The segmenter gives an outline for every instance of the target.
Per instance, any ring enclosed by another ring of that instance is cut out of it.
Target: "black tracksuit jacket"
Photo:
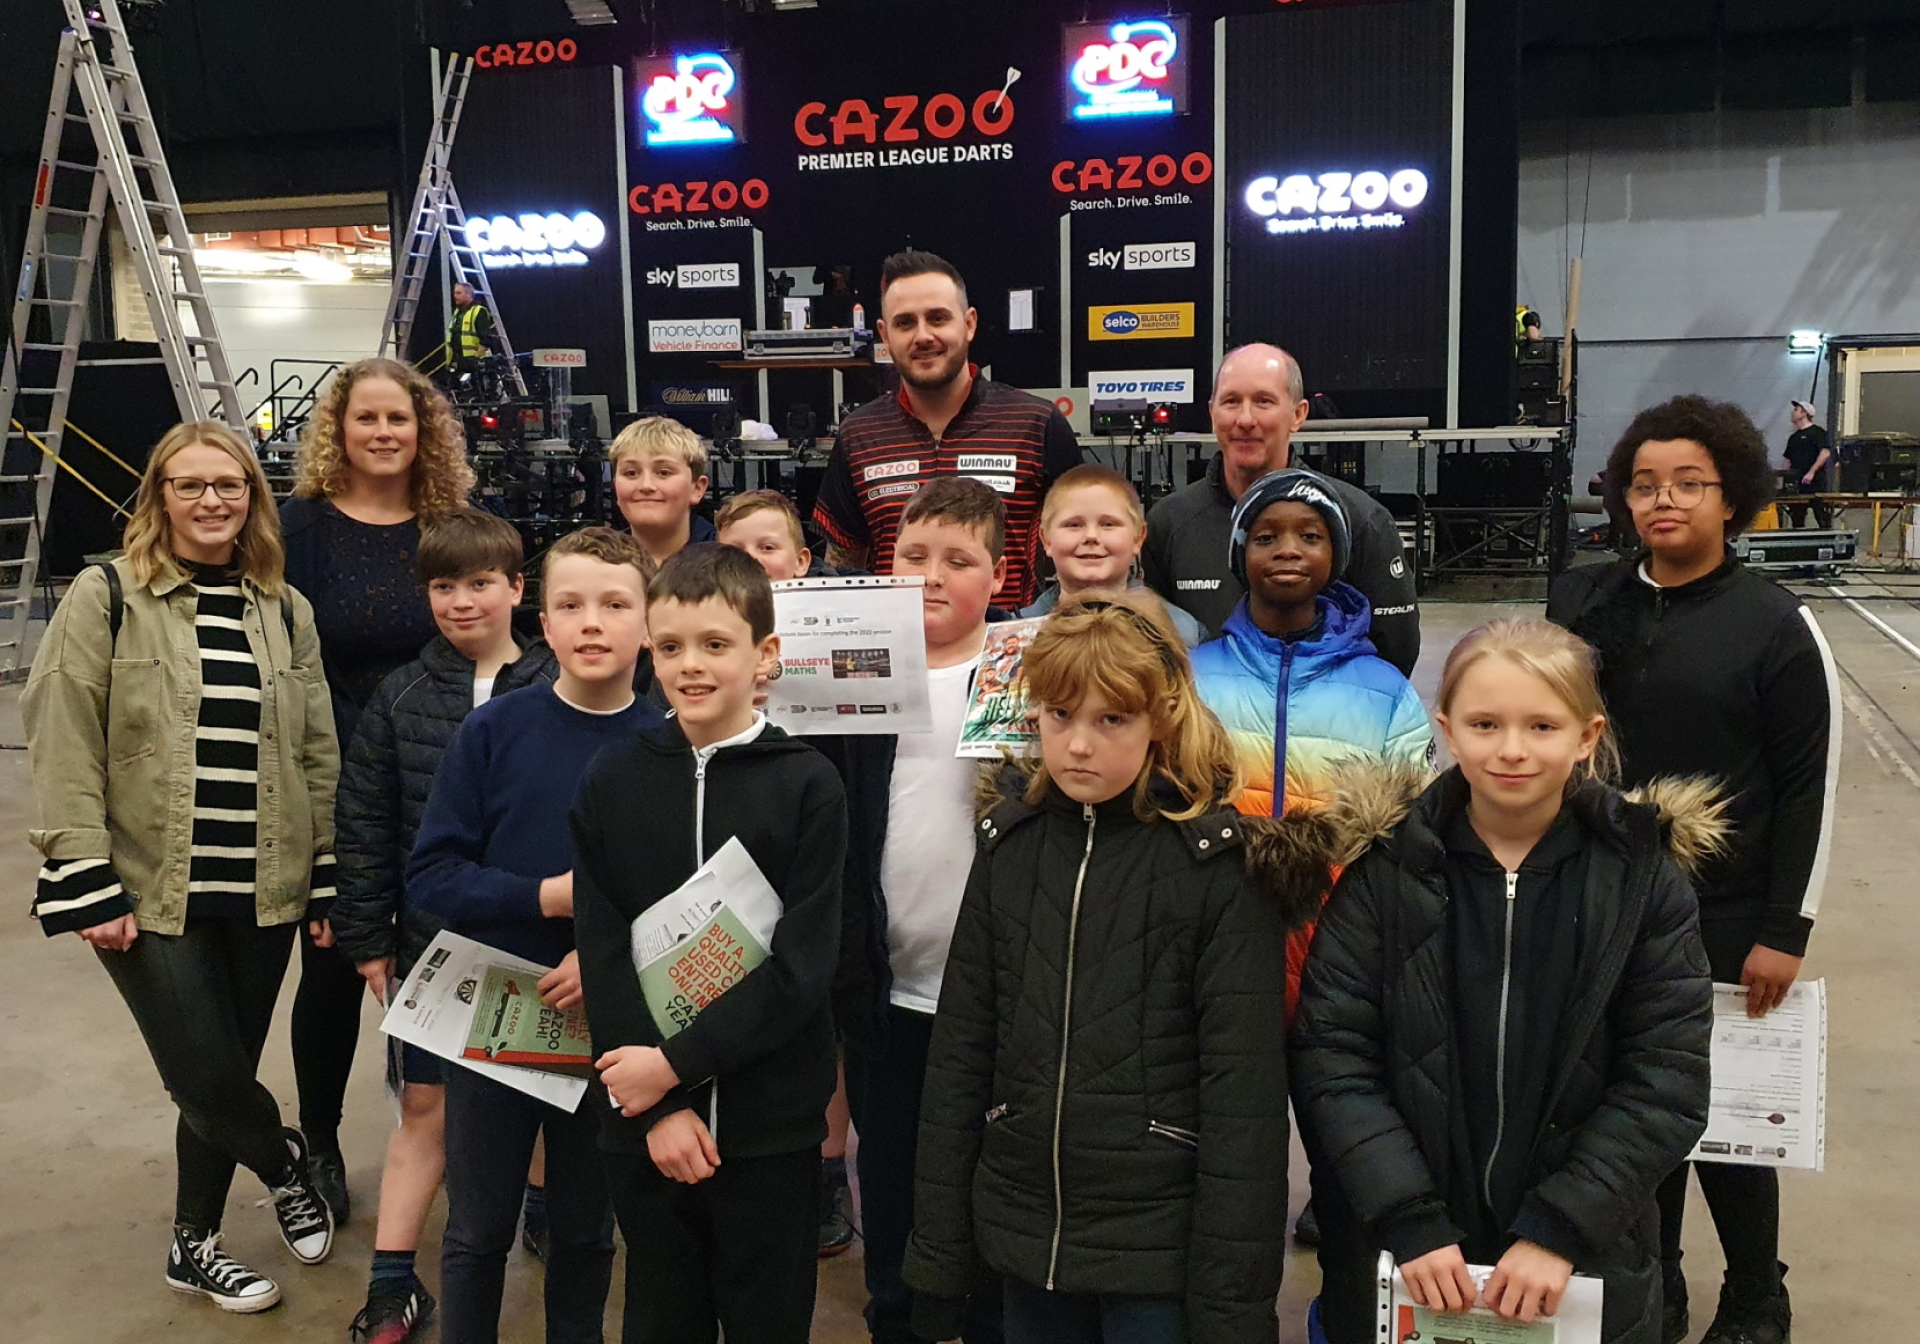
[[[1599,784],[1583,784],[1519,869],[1510,898],[1505,875],[1464,823],[1469,791],[1456,768],[1432,784],[1341,878],[1324,909],[1306,965],[1292,1041],[1292,1092],[1312,1170],[1322,1239],[1322,1321],[1333,1344],[1359,1344],[1374,1337],[1375,1261],[1384,1247],[1401,1263],[1454,1243],[1471,1263],[1494,1263],[1515,1239],[1529,1239],[1604,1280],[1603,1336],[1608,1344],[1657,1344],[1661,1319],[1657,1186],[1689,1153],[1707,1122],[1712,991],[1693,893],[1670,853],[1658,814]]]
[[[1804,955],[1828,869],[1840,743],[1840,698],[1832,655],[1814,617],[1793,594],[1744,568],[1730,556],[1714,574],[1667,590],[1641,579],[1639,560],[1568,572],[1553,586],[1546,615],[1591,643],[1601,656],[1601,690],[1624,756],[1623,785],[1630,788],[1665,774],[1714,777],[1730,800],[1735,839],[1724,857],[1706,864],[1697,881],[1703,922],[1738,921],[1753,928],[1752,940],[1789,954]],[[1716,966],[1716,976],[1738,980],[1739,967]]]
[[[596,1053],[623,1046],[659,1046],[682,1081],[655,1109],[630,1119],[611,1109],[603,1119],[601,1145],[609,1151],[645,1155],[647,1131],[669,1112],[692,1107],[709,1114],[710,1088],[719,1088],[717,1142],[724,1157],[764,1157],[817,1147],[826,1137],[825,1108],[835,1088],[835,1053],[829,991],[836,963],[846,820],[845,794],[831,766],[814,750],[769,724],[754,741],[697,754],[674,719],[663,726],[598,754],[583,779],[570,819],[575,850],[574,917],[585,1003]],[[690,878],[698,866],[736,835],[784,904],[768,957],[672,1038],[663,1039],[648,1009],[631,958],[631,921]]]

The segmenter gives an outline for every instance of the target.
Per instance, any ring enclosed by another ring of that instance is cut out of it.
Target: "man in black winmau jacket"
[[[1227,563],[1234,504],[1255,480],[1289,465],[1291,436],[1305,422],[1308,406],[1299,368],[1289,353],[1271,345],[1254,344],[1229,352],[1216,375],[1210,410],[1220,452],[1210,461],[1205,478],[1157,502],[1148,515],[1148,536],[1142,556],[1145,583],[1170,604],[1186,610],[1212,635],[1219,633],[1245,590]],[[1367,597],[1371,606],[1371,639],[1380,656],[1410,677],[1419,657],[1420,637],[1417,597],[1394,518],[1382,504],[1361,488],[1337,477],[1323,477],[1352,522],[1351,554],[1343,578]]]

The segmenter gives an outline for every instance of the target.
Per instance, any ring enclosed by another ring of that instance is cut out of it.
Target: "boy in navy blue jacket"
[[[770,583],[757,563],[741,551],[711,543],[690,545],[666,561],[647,593],[656,671],[676,714],[665,726],[602,754],[586,774],[573,809],[581,972],[600,1076],[610,1096],[600,1143],[627,1252],[625,1344],[679,1344],[725,1337],[746,1344],[807,1344],[814,1302],[822,1139],[836,1071],[829,992],[836,964],[846,820],[844,793],[830,763],[753,710],[756,679],[770,674],[778,657]],[[632,962],[631,922],[674,891],[731,838],[740,841],[782,902],[768,956],[667,1039],[653,1020]]]
[[[564,1010],[583,1002],[573,928],[573,849],[565,819],[575,788],[597,751],[661,724],[660,715],[633,691],[633,674],[646,638],[644,591],[650,563],[630,535],[591,527],[562,539],[549,551],[543,585],[542,625],[561,669],[557,681],[513,691],[475,710],[461,726],[437,776],[407,874],[408,897],[455,932],[555,969],[538,986],[545,1003]],[[506,1261],[520,1214],[524,1181],[536,1136],[544,1133],[551,1246],[545,1282],[546,1338],[556,1344],[599,1344],[612,1261],[611,1212],[595,1141],[600,1107],[596,1091],[571,1115],[465,1068],[451,1067],[446,1078],[446,1178],[449,1212],[442,1252],[443,1337],[458,1344],[491,1344],[496,1340]]]

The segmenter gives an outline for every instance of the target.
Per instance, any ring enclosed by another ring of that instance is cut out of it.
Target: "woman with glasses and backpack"
[[[282,536],[253,451],[224,424],[178,425],[152,450],[118,559],[82,572],[52,617],[22,697],[36,813],[30,840],[43,856],[33,913],[49,936],[73,931],[91,946],[131,1012],[178,1111],[176,1201],[166,1283],[233,1312],[259,1312],[279,1302],[280,1287],[221,1250],[221,1218],[237,1163],[267,1185],[282,1237],[299,1262],[316,1265],[331,1251],[333,1221],[311,1182],[304,1138],[281,1124],[278,1103],[255,1075],[297,929],[332,892],[332,813],[339,758],[310,606],[284,582]]]
[[[1839,762],[1840,702],[1832,653],[1813,614],[1791,593],[1742,566],[1730,546],[1772,496],[1775,480],[1765,441],[1737,406],[1684,395],[1639,413],[1613,450],[1604,477],[1609,511],[1630,515],[1644,550],[1614,565],[1575,569],[1555,583],[1547,616],[1585,639],[1599,653],[1601,688],[1624,756],[1623,785],[1632,789],[1663,775],[1711,775],[1731,801],[1732,841],[1696,878],[1702,934],[1715,982],[1746,987],[1746,1013],[1759,1019],[1781,1003],[1799,973],[1827,872]],[[1702,1344],[1787,1344],[1792,1319],[1778,1254],[1780,1211],[1778,1174],[1768,1167],[1693,1163],[1728,1264],[1715,1316]],[[1676,1344],[1688,1333],[1689,1309],[1680,1246],[1688,1167],[1684,1163],[1660,1189],[1665,1300],[1662,1340]]]

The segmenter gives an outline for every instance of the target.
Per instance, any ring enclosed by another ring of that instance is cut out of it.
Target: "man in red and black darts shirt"
[[[999,491],[1007,510],[1007,578],[997,601],[1014,609],[1035,599],[1040,507],[1050,482],[1083,460],[1076,438],[1061,413],[1047,401],[981,377],[968,358],[978,314],[969,306],[964,279],[952,264],[929,252],[910,250],[891,255],[882,266],[881,332],[900,378],[900,391],[867,404],[843,420],[812,517],[827,535],[829,564],[889,573],[901,514],[918,487],[939,475],[971,475]]]

